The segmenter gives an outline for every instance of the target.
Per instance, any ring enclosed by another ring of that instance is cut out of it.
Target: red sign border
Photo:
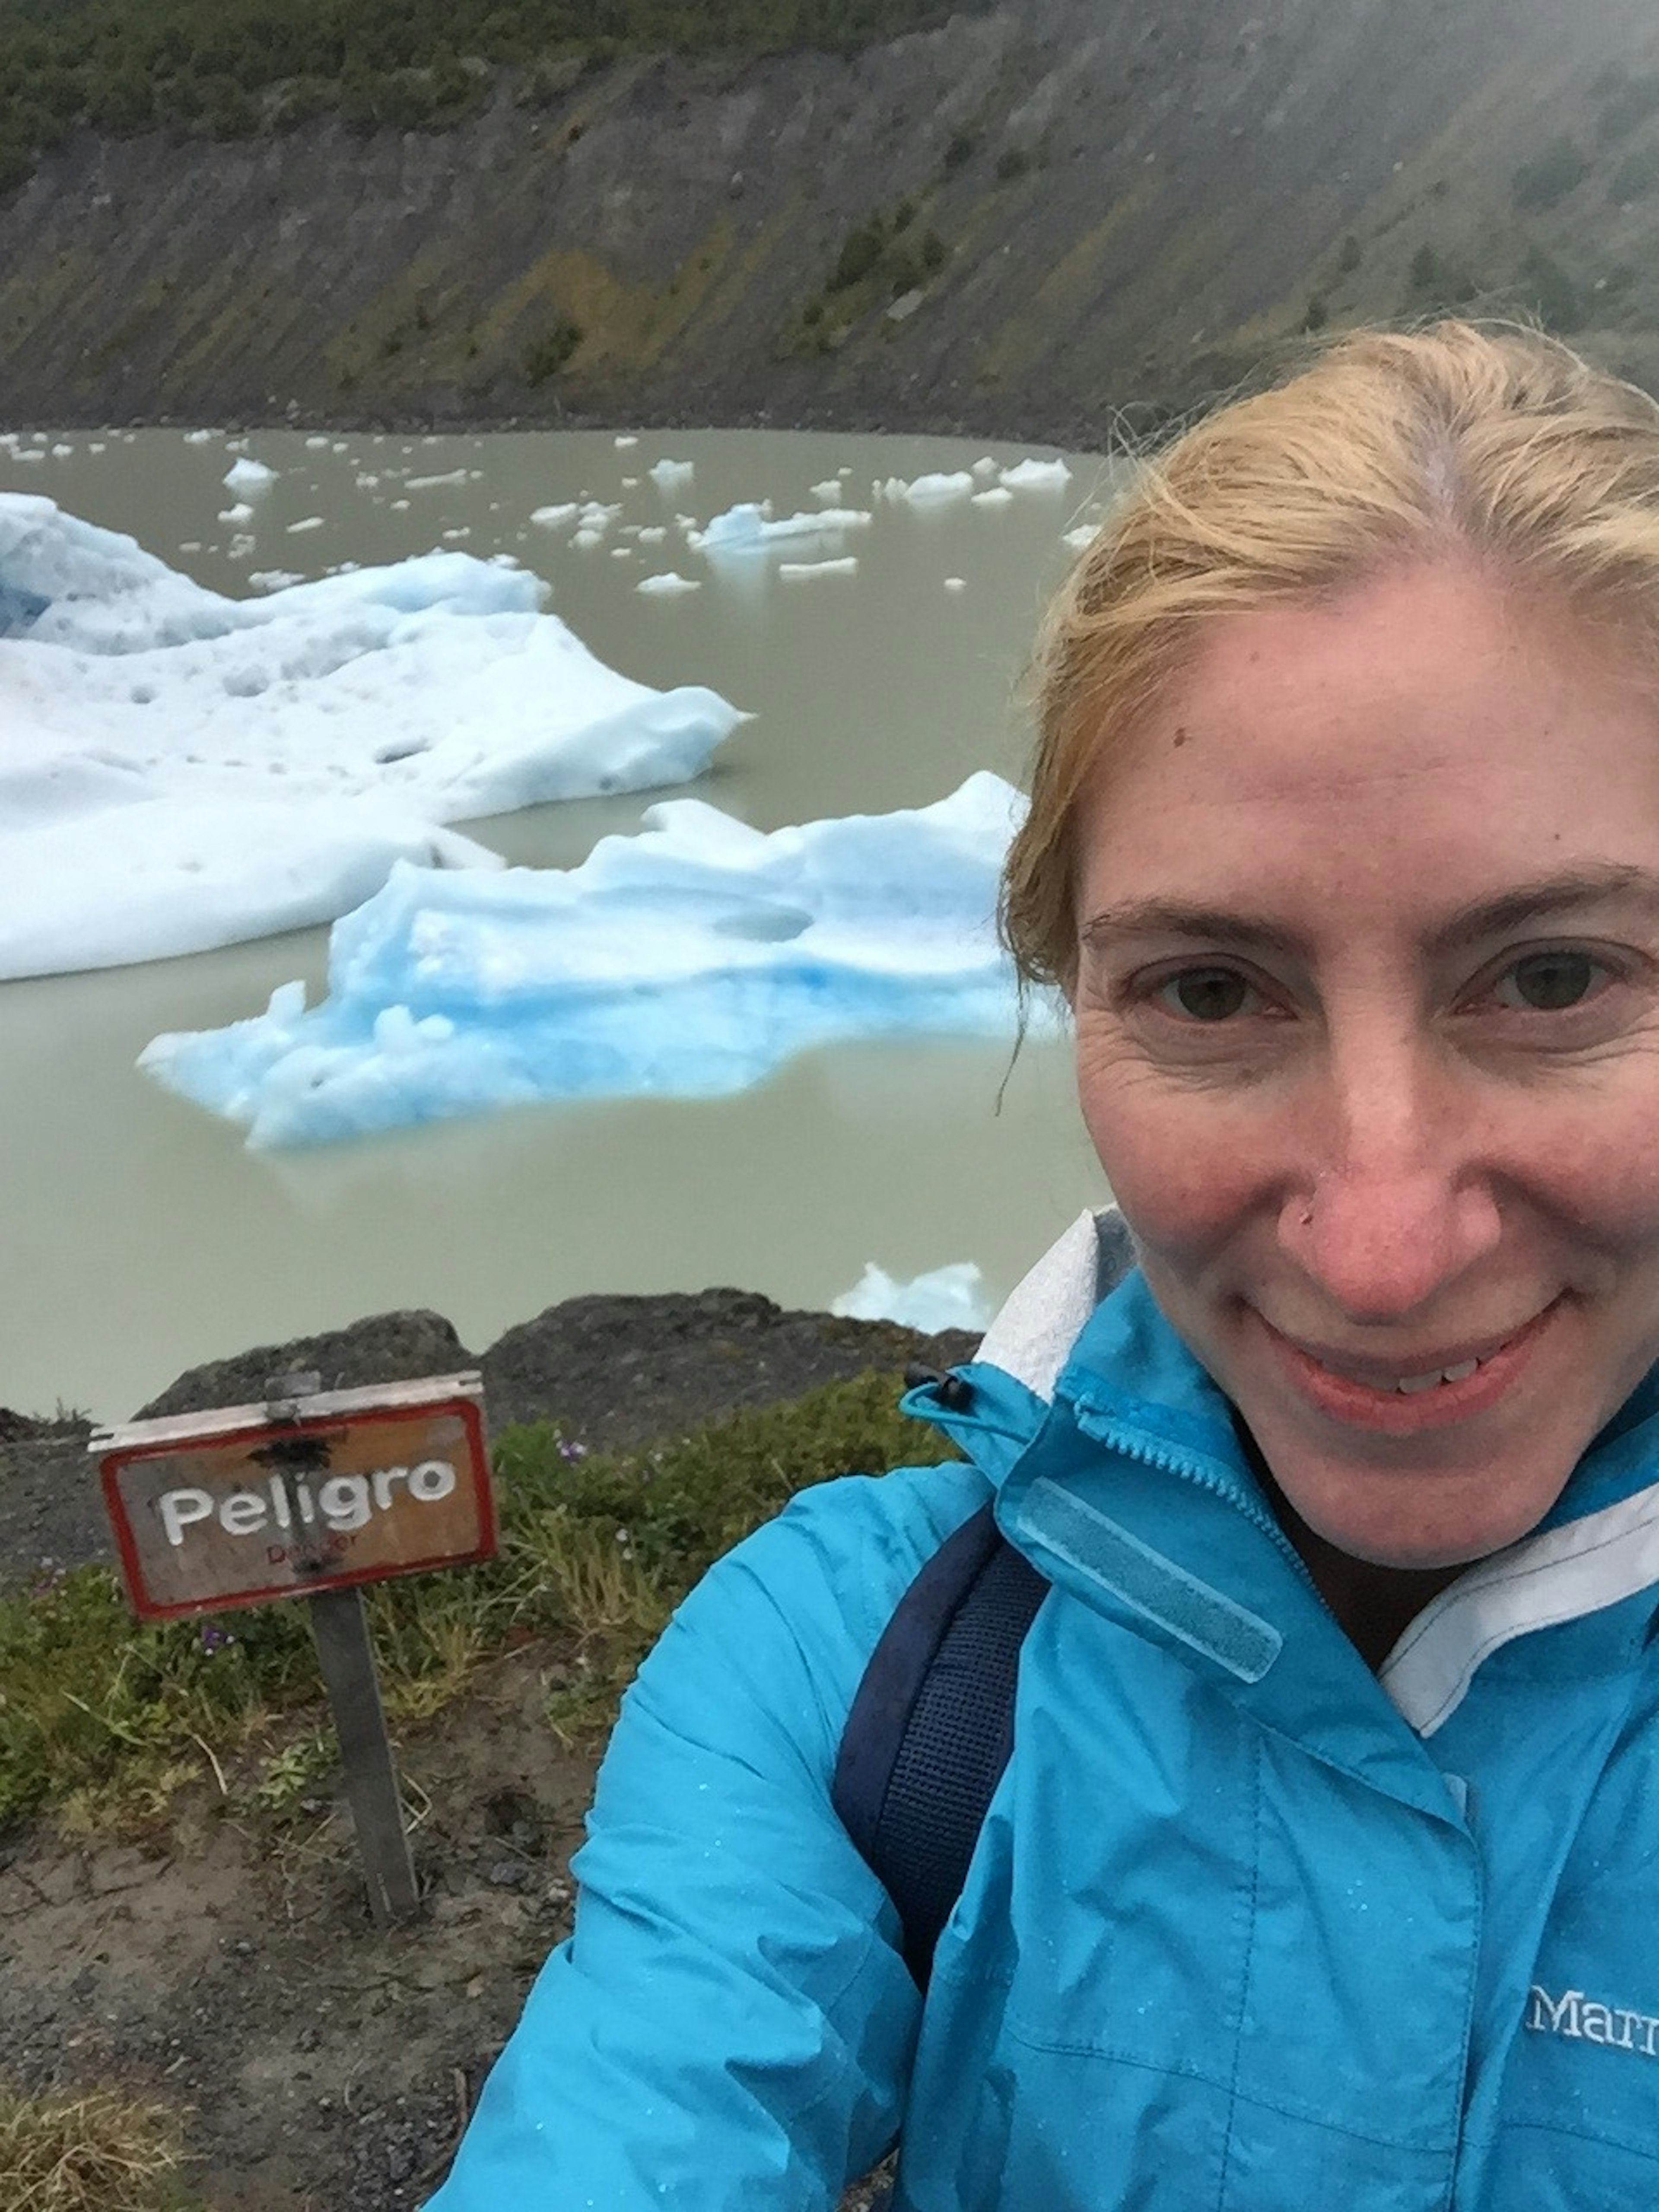
[[[481,1408],[475,1398],[455,1395],[410,1405],[374,1407],[273,1423],[263,1419],[201,1437],[116,1447],[100,1457],[100,1480],[130,1603],[139,1620],[161,1621],[246,1607],[455,1566],[480,1564],[496,1555],[497,1521]],[[148,1458],[179,1455],[182,1449],[209,1449],[231,1444],[268,1441],[274,1430],[289,1436],[416,1416],[424,1419],[452,1413],[459,1414],[474,1455],[474,1487],[480,1510],[480,1540],[475,1550],[321,1576],[304,1584],[284,1583],[231,1595],[159,1603],[144,1595],[137,1546],[118,1485],[121,1470]]]

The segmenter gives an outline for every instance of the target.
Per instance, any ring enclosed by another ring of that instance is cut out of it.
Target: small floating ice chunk
[[[1080,551],[1093,543],[1098,533],[1098,525],[1084,524],[1061,533],[1061,543],[1074,551]]]
[[[669,597],[697,591],[702,588],[700,580],[688,578],[674,571],[648,575],[641,579],[635,586],[636,592],[647,596]]]
[[[325,518],[319,515],[304,518],[287,526],[288,534],[300,534],[323,528]]]
[[[884,487],[885,497],[895,502],[902,501],[915,507],[941,505],[970,495],[975,488],[974,479],[968,471],[925,473],[909,481],[896,477],[887,479]]]
[[[988,509],[999,508],[1012,505],[1015,495],[1013,491],[1000,484],[974,493],[969,502],[978,507]]]
[[[943,580],[945,590],[951,592],[959,592],[966,589],[966,580],[959,575],[948,575]]]
[[[695,473],[695,465],[691,462],[664,457],[653,465],[647,473],[665,495],[682,490],[690,486]]]
[[[842,492],[842,480],[838,477],[830,477],[814,483],[809,488],[813,495],[827,502],[839,501]]]
[[[404,488],[409,490],[420,490],[462,485],[468,481],[469,471],[464,466],[446,471],[408,477],[404,480]]]
[[[604,529],[585,526],[574,532],[570,541],[572,546],[578,550],[587,550],[595,549],[604,543]]]
[[[1028,458],[999,473],[1001,485],[1015,490],[1060,490],[1071,479],[1071,471],[1064,461],[1056,458],[1046,461]]]
[[[248,581],[253,588],[266,592],[285,590],[305,580],[298,573],[276,568],[250,572]]]
[[[632,434],[616,434],[613,441],[614,447],[618,450],[624,450],[637,447],[639,441],[638,435]]]
[[[1000,466],[993,457],[987,455],[980,458],[972,466],[971,473],[975,477],[982,479],[998,477]]]
[[[216,519],[222,523],[239,528],[252,520],[254,510],[249,503],[239,501],[228,508],[219,512]]]
[[[532,510],[529,519],[532,524],[543,528],[553,528],[572,520],[580,513],[580,503],[575,501],[543,506]]]
[[[241,455],[234,462],[222,478],[224,486],[242,499],[268,490],[276,479],[276,472],[274,469],[246,455]]]
[[[198,428],[183,433],[183,441],[193,445],[211,442],[221,434],[216,429],[204,428]]]
[[[873,1261],[868,1262],[856,1286],[833,1299],[830,1311],[838,1316],[870,1320],[887,1320],[929,1335],[947,1329],[984,1331],[991,1318],[978,1265],[969,1261],[947,1264],[906,1281],[892,1277]]]
[[[329,436],[324,434],[314,434],[306,436],[305,444],[307,449],[319,451],[327,449],[331,442]]]
[[[688,532],[690,546],[713,557],[763,554],[792,540],[835,535],[870,526],[872,517],[866,509],[831,508],[772,519],[769,502],[744,502],[712,519],[705,530]]]
[[[780,562],[778,573],[781,578],[800,580],[830,575],[851,575],[856,573],[859,566],[857,556],[848,556],[813,562]]]

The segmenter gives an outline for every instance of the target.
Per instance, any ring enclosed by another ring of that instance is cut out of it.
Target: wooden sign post
[[[339,1740],[373,1915],[380,1925],[416,1912],[418,1895],[360,1589],[365,1583],[493,1557],[495,1526],[477,1373],[325,1394],[315,1374],[275,1377],[264,1405],[147,1421],[95,1432],[88,1449],[100,1461],[104,1495],[130,1599],[140,1620],[166,1620],[303,1595],[309,1601],[313,1638]]]

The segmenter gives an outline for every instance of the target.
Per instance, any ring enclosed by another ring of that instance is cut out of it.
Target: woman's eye
[[[1253,993],[1253,986],[1233,970],[1218,968],[1193,968],[1165,979],[1155,987],[1152,995],[1168,1010],[1196,1022],[1211,1023],[1224,1021],[1243,1011]]]
[[[1504,1005],[1530,1012],[1565,1011],[1579,1004],[1593,994],[1599,978],[1607,972],[1605,963],[1585,952],[1565,950],[1528,955],[1517,961],[1499,977],[1496,987]]]

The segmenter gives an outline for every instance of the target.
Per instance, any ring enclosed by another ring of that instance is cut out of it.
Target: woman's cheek
[[[1165,1253],[1201,1252],[1225,1237],[1250,1207],[1259,1178],[1252,1158],[1260,1154],[1213,1095],[1175,1092],[1150,1073],[1103,1050],[1091,1051],[1079,1045],[1079,1091],[1085,1123],[1115,1200],[1141,1241]]]

